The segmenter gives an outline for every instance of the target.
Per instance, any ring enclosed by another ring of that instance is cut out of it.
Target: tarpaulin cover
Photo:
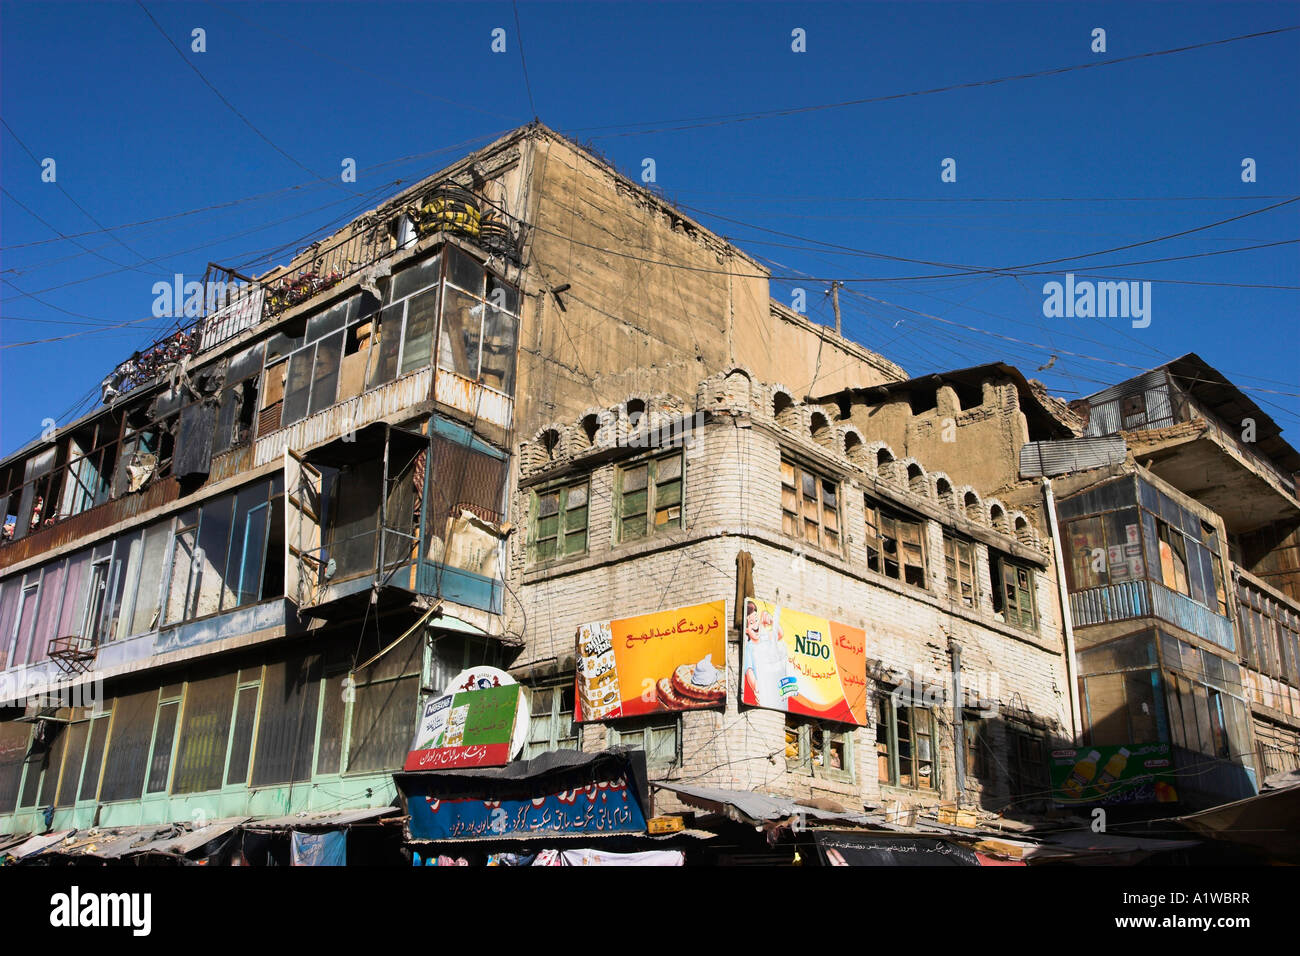
[[[346,866],[346,834],[344,830],[321,833],[309,833],[293,831],[291,842],[291,858],[293,866]]]
[[[680,851],[648,851],[628,853],[612,853],[591,849],[563,850],[561,854],[565,866],[684,866],[684,853]]]
[[[948,842],[930,839],[904,839],[876,836],[864,833],[828,832],[815,832],[814,837],[824,864],[834,866],[979,866],[979,861],[974,851]]]

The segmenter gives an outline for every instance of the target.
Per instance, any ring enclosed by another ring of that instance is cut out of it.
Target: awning
[[[250,821],[243,826],[245,830],[312,829],[333,829],[376,820],[382,817],[400,816],[401,812],[397,807],[388,807],[331,811],[305,812],[294,815]]]
[[[880,826],[880,820],[862,813],[847,810],[837,811],[799,803],[788,798],[763,793],[672,783],[655,783],[655,788],[672,792],[678,795],[684,804],[708,811],[721,814],[734,821],[755,826],[768,822],[784,820],[794,817],[826,823],[851,823],[863,826]]]
[[[1245,799],[1174,819],[1178,823],[1206,839],[1237,844],[1265,854],[1272,859],[1300,862],[1300,830],[1296,827],[1300,818],[1300,784],[1280,789],[1270,789]]]
[[[245,821],[248,817],[235,817],[210,822],[200,827],[193,827],[188,824],[143,828],[154,831],[152,838],[144,832],[102,847],[90,856],[113,858],[143,854],[163,854],[171,856],[184,856],[229,833]]]
[[[903,837],[858,831],[815,830],[813,834],[823,865],[835,866],[980,866],[977,854],[968,848],[944,841],[934,839]]]

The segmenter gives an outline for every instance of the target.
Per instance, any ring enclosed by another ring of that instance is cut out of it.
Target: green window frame
[[[904,703],[892,694],[882,693],[877,697],[877,712],[876,743],[879,784],[893,787],[939,794],[938,735],[934,712],[930,708]]]
[[[571,677],[563,683],[526,688],[529,698],[530,710],[528,736],[520,759],[529,759],[547,751],[581,749],[581,726],[573,722],[574,704],[574,683]]]
[[[540,564],[587,552],[590,497],[590,480],[584,477],[581,481],[550,485],[533,491],[530,511],[532,522],[528,551],[529,563]]]
[[[842,552],[841,521],[838,506],[839,482],[783,456],[780,463],[781,475],[782,524],[783,532],[824,550],[838,554]]]
[[[819,721],[787,716],[785,723],[785,758],[787,771],[805,774],[813,777],[851,782],[855,780],[852,728]]]
[[[645,538],[667,530],[681,528],[684,479],[684,454],[678,450],[665,455],[643,458],[619,467],[616,482],[616,541],[620,543]]]
[[[646,755],[647,769],[657,772],[663,772],[682,767],[681,739],[681,717],[676,713],[649,717],[607,726],[607,748],[620,746],[643,750]]]
[[[945,531],[943,537],[946,573],[949,598],[973,609],[978,605],[980,595],[977,583],[975,546],[972,541],[952,535]]]
[[[869,499],[865,499],[865,514],[867,565],[870,570],[922,589],[928,589],[926,550],[926,520],[894,510]]]
[[[1003,614],[1005,622],[1023,630],[1037,631],[1037,618],[1035,598],[1035,578],[1033,569],[1000,556],[995,560],[990,560],[990,572],[994,579],[992,592],[994,601],[994,610]]]

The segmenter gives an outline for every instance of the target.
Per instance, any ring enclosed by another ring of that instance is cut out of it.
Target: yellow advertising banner
[[[577,628],[577,668],[574,720],[581,722],[680,710],[723,707],[726,699],[726,621],[725,600],[616,620],[586,623]]]
[[[748,598],[745,603],[745,631],[742,639],[741,700],[744,704],[862,726],[866,725],[866,686],[865,631],[815,615]]]

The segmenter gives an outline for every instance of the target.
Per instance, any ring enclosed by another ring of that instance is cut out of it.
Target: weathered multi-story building
[[[105,381],[102,407],[0,461],[0,499],[9,529],[0,550],[0,650],[7,706],[0,721],[0,831],[19,832],[383,809],[397,801],[396,784],[426,701],[469,666],[501,666],[524,686],[530,720],[521,759],[550,751],[644,750],[661,811],[696,787],[829,799],[848,809],[964,803],[1016,815],[1049,805],[1049,752],[1097,729],[1106,698],[1072,647],[1074,633],[1096,625],[1063,590],[1048,487],[1022,478],[1022,447],[1074,440],[1079,420],[1005,364],[910,379],[901,367],[770,299],[765,268],[585,150],[534,123],[433,175],[253,281],[174,339],[125,362]],[[1259,535],[1294,541],[1294,486],[1241,455],[1237,464],[1278,498],[1270,514],[1214,518],[1218,502],[1187,508],[1179,533],[1203,521],[1237,576],[1211,594],[1200,577],[1192,601],[1153,597],[1141,616],[1191,630],[1183,646],[1229,662],[1234,592],[1259,593],[1253,612],[1294,628],[1294,596]],[[707,605],[723,608],[717,651],[648,680],[641,707],[599,711],[577,634],[586,627]],[[1255,726],[1294,727],[1294,658],[1264,642],[1249,660]],[[800,663],[800,655],[833,655],[846,656],[835,699],[814,700],[827,675]],[[1139,506],[1170,522],[1139,482],[1179,499],[1176,476],[1123,478]],[[760,657],[785,640],[784,677],[770,685]],[[86,688],[82,700],[31,699]]]

